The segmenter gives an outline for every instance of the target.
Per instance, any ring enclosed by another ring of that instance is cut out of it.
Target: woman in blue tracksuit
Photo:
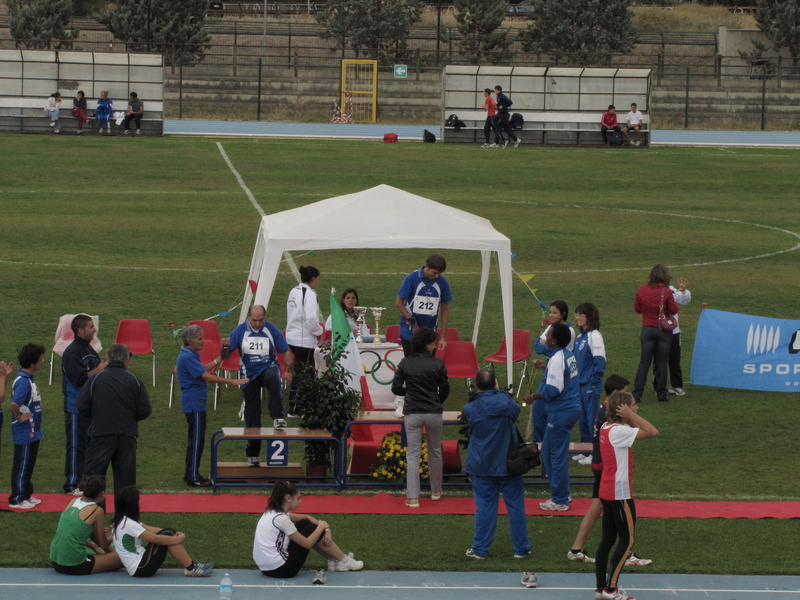
[[[580,332],[575,341],[574,354],[578,365],[581,401],[581,412],[579,424],[582,443],[591,443],[596,412],[599,405],[599,397],[603,386],[604,372],[606,364],[606,357],[604,341],[600,330],[600,316],[597,308],[594,304],[586,302],[579,305],[575,310],[575,316]],[[573,459],[578,460],[585,457],[578,455]]]
[[[110,120],[113,114],[113,100],[108,97],[108,91],[102,91],[96,105],[95,116],[98,122],[101,135],[106,128],[108,134],[111,134]]]
[[[536,354],[544,356],[548,358],[552,357],[556,350],[549,348],[546,344],[546,335],[553,325],[558,324],[564,324],[569,328],[571,336],[567,349],[573,351],[576,335],[574,330],[571,325],[567,320],[568,314],[568,306],[566,302],[558,300],[551,303],[549,307],[549,314],[548,319],[544,321],[548,326],[537,339],[534,344],[534,350]],[[545,402],[533,402],[533,441],[539,443],[543,440],[547,422]],[[532,395],[528,395],[523,400],[526,404],[530,404]]]

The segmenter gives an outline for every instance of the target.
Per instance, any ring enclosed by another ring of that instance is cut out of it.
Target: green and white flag
[[[351,374],[349,387],[361,393],[360,378],[363,374],[363,368],[361,364],[359,350],[352,332],[346,315],[332,290],[330,297],[331,325],[332,332],[331,351],[331,356],[334,364],[338,364]],[[342,356],[345,351],[347,356]]]

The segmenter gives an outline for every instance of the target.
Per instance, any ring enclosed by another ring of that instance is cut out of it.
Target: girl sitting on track
[[[56,534],[51,544],[50,557],[53,568],[60,573],[74,575],[85,575],[116,570],[123,566],[118,554],[111,546],[111,535],[104,527],[104,510],[98,506],[105,500],[106,480],[101,476],[89,476],[80,482],[78,487],[83,493],[82,497],[72,499],[61,515]],[[93,550],[97,555],[88,555],[87,548]]]
[[[660,432],[646,420],[638,415],[638,407],[632,395],[618,390],[607,398],[607,421],[599,430],[599,445],[603,468],[599,491],[603,511],[602,538],[596,554],[596,598],[604,600],[635,600],[618,587],[618,579],[635,542],[636,511],[631,491],[632,477],[632,455],[631,448],[635,440],[655,438]],[[618,538],[619,543],[614,550],[609,569],[609,556],[612,547]]]
[[[184,567],[184,575],[188,577],[206,577],[212,574],[213,563],[202,564],[195,561],[189,556],[183,545],[187,534],[170,529],[161,529],[140,523],[140,494],[137,486],[127,486],[115,500],[115,514],[112,524],[114,541],[122,562],[132,577],[151,577],[159,570],[168,552]],[[148,542],[146,546],[142,542]]]
[[[309,552],[312,548],[328,560],[328,571],[355,571],[363,569],[363,562],[355,560],[352,555],[345,555],[333,541],[328,523],[308,515],[291,512],[299,507],[301,494],[295,484],[287,481],[278,481],[274,484],[265,512],[260,519],[256,529],[253,550],[253,558],[259,569],[267,576],[286,579],[295,577],[304,565]]]

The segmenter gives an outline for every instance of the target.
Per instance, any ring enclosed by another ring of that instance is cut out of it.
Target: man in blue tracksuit
[[[437,329],[440,313],[442,334],[437,345],[438,351],[443,351],[447,344],[445,337],[449,321],[449,303],[453,301],[448,281],[441,275],[446,269],[446,259],[440,254],[429,255],[424,266],[406,276],[398,292],[395,305],[401,314],[400,329],[401,340],[405,357],[412,354],[411,339],[414,332],[419,328]]]
[[[520,412],[520,407],[507,392],[499,390],[494,372],[483,369],[477,373],[475,383],[478,392],[472,395],[463,410],[463,414],[469,424],[471,431],[467,454],[466,471],[472,476],[474,497],[476,506],[473,543],[466,556],[482,560],[487,556],[496,530],[499,494],[502,493],[508,513],[510,532],[516,558],[523,558],[530,553],[531,545],[528,539],[524,502],[524,485],[522,476],[509,476],[507,468],[507,457],[512,445],[512,432]]]
[[[539,505],[542,510],[559,511],[568,511],[570,490],[568,462],[570,433],[580,415],[580,399],[578,369],[574,356],[567,348],[571,340],[570,328],[563,324],[554,324],[547,333],[545,344],[556,351],[545,366],[544,360],[533,361],[536,368],[545,368],[543,383],[538,392],[532,396],[534,400],[544,400],[547,413],[547,427],[542,444],[542,458],[544,467],[549,474],[551,487],[551,499]]]
[[[71,327],[75,338],[64,351],[62,358],[62,390],[64,398],[64,419],[66,438],[65,482],[63,488],[67,494],[83,495],[77,486],[83,477],[85,457],[88,440],[89,418],[78,415],[77,400],[81,390],[90,377],[104,370],[107,365],[99,356],[91,345],[97,330],[95,323],[89,315],[79,314],[72,320]]]
[[[501,86],[498,85],[494,87],[496,94],[497,120],[497,130],[501,132],[506,132],[510,138],[514,143],[515,149],[522,140],[517,137],[509,122],[510,115],[508,109],[512,106],[513,102],[504,94]]]

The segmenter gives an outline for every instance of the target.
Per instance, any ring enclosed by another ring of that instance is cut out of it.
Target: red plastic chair
[[[531,334],[529,330],[514,329],[514,336],[512,356],[512,360],[514,364],[522,362],[523,367],[517,392],[517,396],[519,395],[524,379],[527,375],[528,361],[531,355]],[[506,338],[504,337],[497,352],[485,357],[485,361],[495,364],[505,364],[507,361],[507,353]]]
[[[204,346],[204,351],[208,350],[210,345],[212,346],[214,353],[214,357],[220,354],[219,353],[221,348],[221,339],[217,322],[208,320],[195,320],[189,321],[188,325],[199,325],[203,330],[206,343]]]
[[[388,325],[385,330],[385,338],[387,343],[401,343],[400,330],[400,325]]]
[[[354,474],[368,474],[372,472],[381,464],[377,455],[385,435],[392,432],[401,431],[402,425],[359,424],[351,426],[349,430],[351,438],[347,440],[351,448],[351,455],[350,472]],[[369,411],[375,410],[370,394],[366,377],[361,375],[360,382],[364,408]],[[389,414],[393,415],[393,411],[383,411]]]
[[[445,339],[448,343],[455,341],[460,341],[460,338],[458,332],[455,328],[447,328]],[[442,331],[440,327],[437,331],[438,335],[442,336]]]
[[[122,319],[119,323],[115,339],[115,343],[125,344],[130,350],[131,354],[136,355],[152,354],[152,373],[153,385],[155,388],[156,382],[156,365],[151,333],[149,322],[145,319]]]
[[[441,357],[444,362],[447,369],[448,377],[453,378],[461,378],[467,380],[467,385],[470,379],[474,378],[478,369],[478,362],[475,347],[471,342],[465,341],[454,341],[447,344]]]

